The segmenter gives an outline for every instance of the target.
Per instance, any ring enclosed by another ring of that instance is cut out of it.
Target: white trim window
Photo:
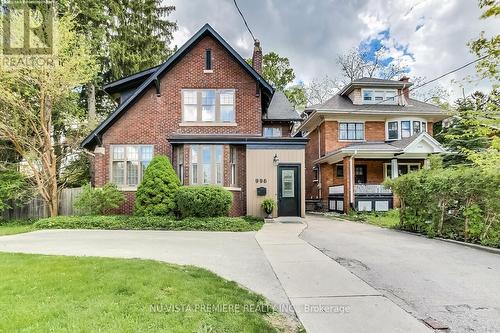
[[[279,127],[263,127],[263,136],[266,137],[281,137],[282,135],[282,129]]]
[[[120,188],[136,188],[143,178],[144,172],[153,157],[153,145],[111,145],[111,166],[110,170],[111,174],[110,176],[111,182],[115,184]]]
[[[407,118],[409,119],[392,120],[386,122],[386,140],[399,140],[405,138],[411,137],[413,135],[423,132],[427,132],[427,122],[416,119]]]
[[[339,140],[357,141],[364,140],[364,123],[360,122],[352,123],[343,122],[339,123]]]
[[[174,146],[174,151],[176,162],[176,172],[182,185],[184,182],[184,147],[182,146],[176,146],[175,148]]]
[[[235,124],[235,89],[182,89],[182,121],[185,123],[218,123]]]
[[[398,161],[398,176],[401,176],[406,174],[410,172],[417,171],[420,169],[421,165],[420,163],[399,163]],[[384,177],[387,178],[391,178],[392,176],[392,168],[391,163],[384,163]]]
[[[191,153],[190,184],[195,185],[212,184],[223,185],[223,145],[191,145]]]
[[[380,89],[362,89],[362,94],[363,104],[387,104],[394,105],[398,103],[397,98],[397,90],[395,89],[386,90]]]
[[[230,178],[230,186],[232,187],[236,187],[237,185],[238,180],[237,171],[237,147],[231,146],[230,149],[229,159],[230,167],[230,173],[231,171]]]

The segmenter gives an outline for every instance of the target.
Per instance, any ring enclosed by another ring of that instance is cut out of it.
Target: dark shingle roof
[[[434,105],[409,98],[409,104],[404,106],[400,105],[376,104],[371,104],[355,105],[347,96],[343,96],[338,93],[324,103],[306,108],[309,109],[327,111],[331,110],[342,111],[349,111],[355,113],[366,113],[371,111],[376,112],[389,112],[400,113],[404,112],[419,113],[433,113],[440,114],[444,113],[442,109]]]
[[[263,115],[263,120],[278,120],[287,121],[294,120],[302,120],[299,114],[295,109],[286,96],[283,92],[279,91],[275,91],[274,93],[266,114]]]

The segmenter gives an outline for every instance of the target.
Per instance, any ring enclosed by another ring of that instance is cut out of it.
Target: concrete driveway
[[[364,224],[352,222],[336,221],[322,217],[311,215],[307,218],[308,228],[302,232],[300,237],[345,267],[373,287],[380,291],[398,305],[418,318],[431,317],[450,327],[451,332],[500,332],[500,255],[490,253],[466,247]]]
[[[151,259],[173,263],[199,266],[208,269],[229,280],[233,280],[250,289],[267,297],[270,301],[287,309],[290,303],[280,283],[255,239],[255,232],[201,232],[179,231],[120,231],[98,230],[47,230],[9,236],[0,236],[0,251],[43,254]]]

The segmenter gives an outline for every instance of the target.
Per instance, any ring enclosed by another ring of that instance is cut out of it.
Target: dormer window
[[[396,98],[397,94],[397,90],[393,89],[389,90],[375,89],[362,89],[363,104],[397,104],[397,100]]]
[[[204,70],[207,71],[212,71],[212,53],[211,49],[206,49],[205,52],[205,66]]]

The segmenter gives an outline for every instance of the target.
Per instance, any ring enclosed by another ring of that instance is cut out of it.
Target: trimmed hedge
[[[248,217],[226,217],[204,218],[187,218],[182,220],[178,220],[168,217],[155,217],[151,216],[145,217],[119,215],[115,216],[61,216],[42,219],[33,224],[35,229],[98,229],[121,230],[189,230],[212,231],[232,231],[236,232],[243,231],[255,231],[260,229],[263,224],[263,220],[258,218]]]
[[[172,166],[168,157],[161,155],[157,155],[152,160],[145,171],[143,179],[137,190],[134,208],[134,214],[138,216],[160,216],[173,215],[176,209],[175,200],[175,195],[180,185],[179,179]]]
[[[211,186],[206,185],[202,186],[189,186],[181,187],[178,191],[175,198],[176,204],[181,217],[211,217],[224,216],[228,214],[232,204],[232,193],[220,186]]]
[[[83,190],[77,197],[75,201],[74,206],[79,214],[80,215],[101,215],[110,210],[118,208],[125,200],[124,194],[118,188],[115,184],[108,183],[100,188],[93,188],[90,184],[83,186]]]

